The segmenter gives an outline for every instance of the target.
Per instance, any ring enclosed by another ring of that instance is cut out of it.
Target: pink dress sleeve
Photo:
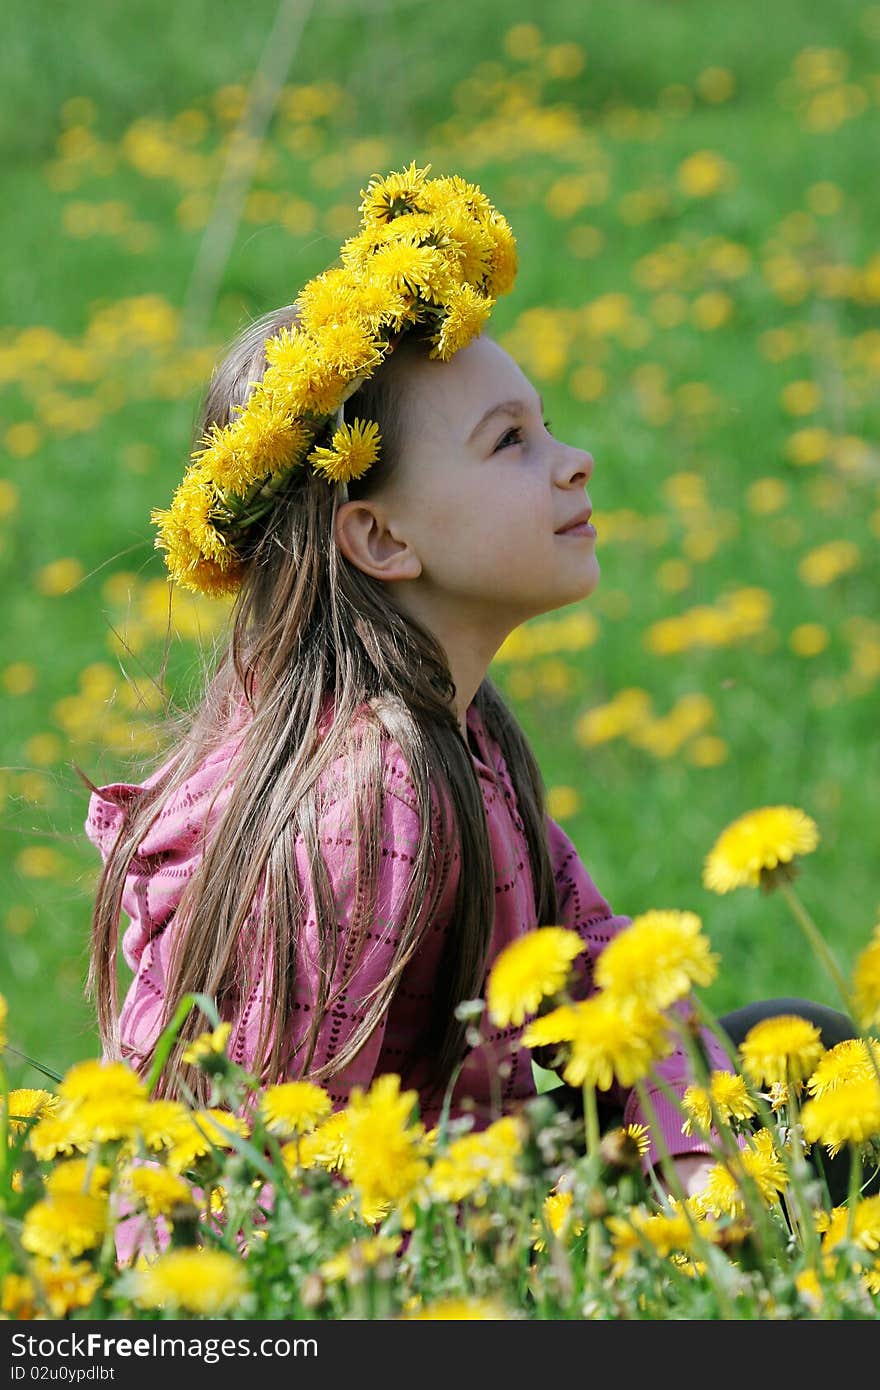
[[[594,991],[594,972],[597,959],[605,945],[633,919],[627,916],[615,915],[591,879],[573,843],[559,825],[547,815],[546,820],[548,841],[557,889],[560,924],[578,932],[586,942],[587,950],[574,962],[577,973],[572,993],[576,999],[585,999]],[[665,1147],[671,1156],[712,1152],[704,1140],[697,1135],[687,1136],[680,1131],[684,1116],[674,1101],[666,1095],[658,1081],[649,1080],[646,1089]],[[679,1098],[693,1079],[688,1058],[682,1047],[678,1047],[655,1068],[657,1077]],[[636,1092],[615,1086],[606,1095],[612,1104],[622,1104],[624,1124],[641,1123],[654,1130],[651,1117],[643,1112]],[[730,1070],[730,1062],[719,1040],[708,1030],[702,1029],[701,1036],[712,1068]],[[660,1155],[657,1143],[653,1140],[644,1161],[646,1168],[656,1163]],[[693,1003],[685,998],[675,1009],[685,1019],[692,1011]]]

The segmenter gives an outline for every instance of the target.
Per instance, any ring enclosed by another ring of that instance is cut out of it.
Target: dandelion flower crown
[[[404,171],[372,176],[360,202],[361,229],[341,245],[340,262],[308,281],[298,297],[299,322],[265,340],[266,371],[227,426],[212,425],[194,453],[168,510],[153,509],[150,519],[159,529],[154,545],[164,550],[167,569],[182,588],[211,595],[235,592],[246,569],[240,550],[249,528],[269,511],[298,468],[307,466],[334,485],[361,477],[379,457],[380,434],[374,421],[343,422],[344,401],[376,370],[408,329],[424,324],[431,346],[429,357],[447,360],[479,334],[498,297],[511,289],[517,273],[516,242],[508,223],[479,188],[456,175],[431,179],[413,163]]]

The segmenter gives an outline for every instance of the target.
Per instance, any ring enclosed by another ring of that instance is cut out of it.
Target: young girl
[[[342,264],[309,282],[296,301],[249,326],[212,377],[200,422],[201,443],[169,511],[154,513],[173,578],[189,589],[235,593],[230,639],[199,705],[164,764],[142,783],[93,787],[85,829],[105,859],[94,910],[91,973],[104,1054],[148,1071],[158,1036],[187,991],[205,992],[231,1024],[230,1056],[269,1083],[301,1077],[325,1085],[337,1107],[385,1071],[418,1091],[425,1124],[435,1122],[457,1066],[451,1109],[483,1126],[536,1093],[534,1074],[518,1028],[494,1029],[483,1014],[476,1047],[455,1007],[482,995],[492,962],[506,945],[540,925],[563,924],[584,937],[575,997],[589,995],[596,956],[630,918],[612,913],[564,831],[546,814],[541,774],[518,722],[486,673],[505,637],[529,618],[587,599],[599,581],[596,532],[590,522],[593,457],[554,436],[537,392],[516,363],[483,329],[495,297],[512,286],[517,261],[511,230],[479,189],[456,177],[430,180],[413,166],[362,189],[362,229],[342,247]],[[652,1096],[665,1141],[688,1191],[700,1186],[708,1149],[681,1132],[681,1114],[658,1087]],[[204,1099],[204,1078],[179,1057],[207,1021],[193,1010],[162,1076],[158,1094],[174,1095],[177,1072]],[[115,998],[119,910],[131,918],[121,948],[134,977],[120,1011]],[[684,1054],[676,1052],[661,1065],[661,1077],[680,1094],[689,1081]],[[618,1094],[626,1122],[644,1119],[633,1095]],[[705,1035],[713,1065],[729,1065],[716,1038]]]

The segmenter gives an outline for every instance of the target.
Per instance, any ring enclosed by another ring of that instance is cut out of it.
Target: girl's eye
[[[499,441],[496,447],[496,451],[506,446],[505,442],[512,436],[518,437],[517,443],[522,434],[522,426],[516,426],[506,431]],[[544,425],[547,430],[551,432],[551,422],[545,419]]]

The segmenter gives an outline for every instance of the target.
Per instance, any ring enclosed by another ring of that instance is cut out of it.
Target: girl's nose
[[[570,482],[575,483],[589,482],[593,474],[594,468],[594,459],[590,453],[580,450],[575,450],[575,458],[571,467]]]

